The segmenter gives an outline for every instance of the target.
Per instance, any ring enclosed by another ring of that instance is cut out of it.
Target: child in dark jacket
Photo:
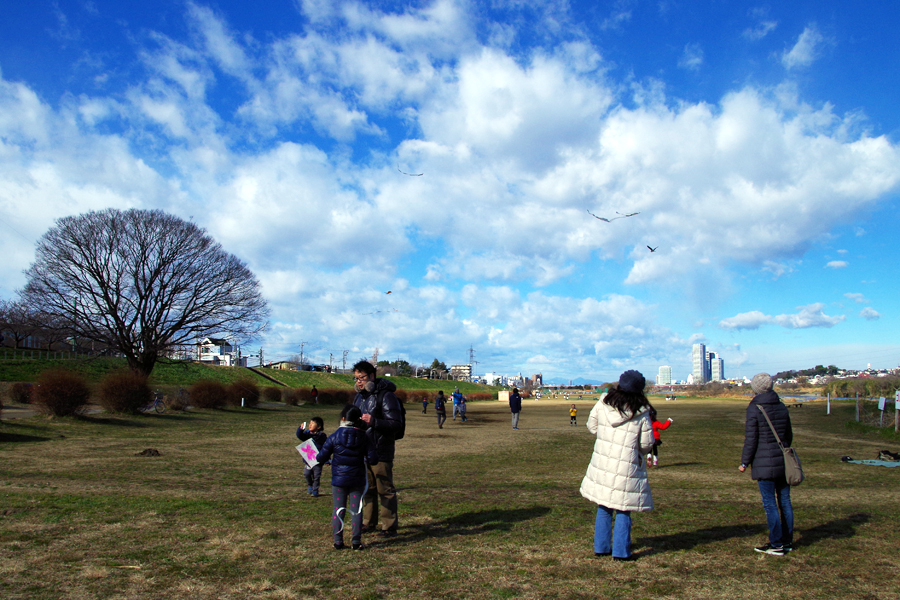
[[[321,450],[327,438],[324,428],[324,423],[321,417],[316,416],[311,419],[308,430],[304,422],[298,429],[296,435],[302,442],[311,439],[315,445],[317,450]],[[307,493],[315,498],[319,496],[320,481],[322,469],[322,463],[320,462],[313,467],[306,465],[303,473],[308,485]]]
[[[321,463],[331,460],[333,505],[332,526],[335,550],[345,548],[343,541],[344,520],[349,515],[352,525],[351,545],[355,551],[365,548],[361,542],[362,512],[361,502],[366,490],[368,477],[366,464],[373,465],[379,461],[374,446],[367,437],[360,409],[352,405],[346,405],[342,411],[340,427],[327,440],[315,460]]]

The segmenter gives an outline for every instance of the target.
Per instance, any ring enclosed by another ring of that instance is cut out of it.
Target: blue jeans
[[[607,554],[611,552],[613,557],[620,558],[628,558],[631,554],[631,517],[629,511],[615,511],[602,505],[598,505],[595,527],[594,546],[594,553]],[[613,512],[615,512],[615,527],[613,530]]]
[[[779,547],[785,544],[791,544],[793,536],[793,514],[790,496],[790,487],[786,482],[783,476],[777,479],[759,479],[758,483],[766,516],[769,533],[769,543],[773,546]]]

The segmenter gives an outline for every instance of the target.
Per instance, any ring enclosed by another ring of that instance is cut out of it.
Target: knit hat
[[[618,389],[625,392],[632,393],[642,393],[646,383],[644,376],[639,372],[635,370],[628,370],[621,375],[618,384]]]
[[[773,383],[769,374],[765,373],[759,373],[752,378],[751,383],[751,388],[754,394],[761,394],[773,390]]]

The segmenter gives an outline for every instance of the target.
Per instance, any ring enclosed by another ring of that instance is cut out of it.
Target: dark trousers
[[[304,471],[304,476],[307,482],[310,494],[319,494],[320,481],[322,469],[322,464],[318,464],[313,467],[307,466]]]

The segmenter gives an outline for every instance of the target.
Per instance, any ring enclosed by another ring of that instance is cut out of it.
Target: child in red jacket
[[[647,466],[657,466],[658,462],[658,448],[662,443],[660,433],[660,431],[668,428],[674,420],[668,417],[667,421],[662,423],[657,420],[657,411],[651,405],[649,412],[649,414],[653,430],[654,442],[651,453],[647,455]]]

